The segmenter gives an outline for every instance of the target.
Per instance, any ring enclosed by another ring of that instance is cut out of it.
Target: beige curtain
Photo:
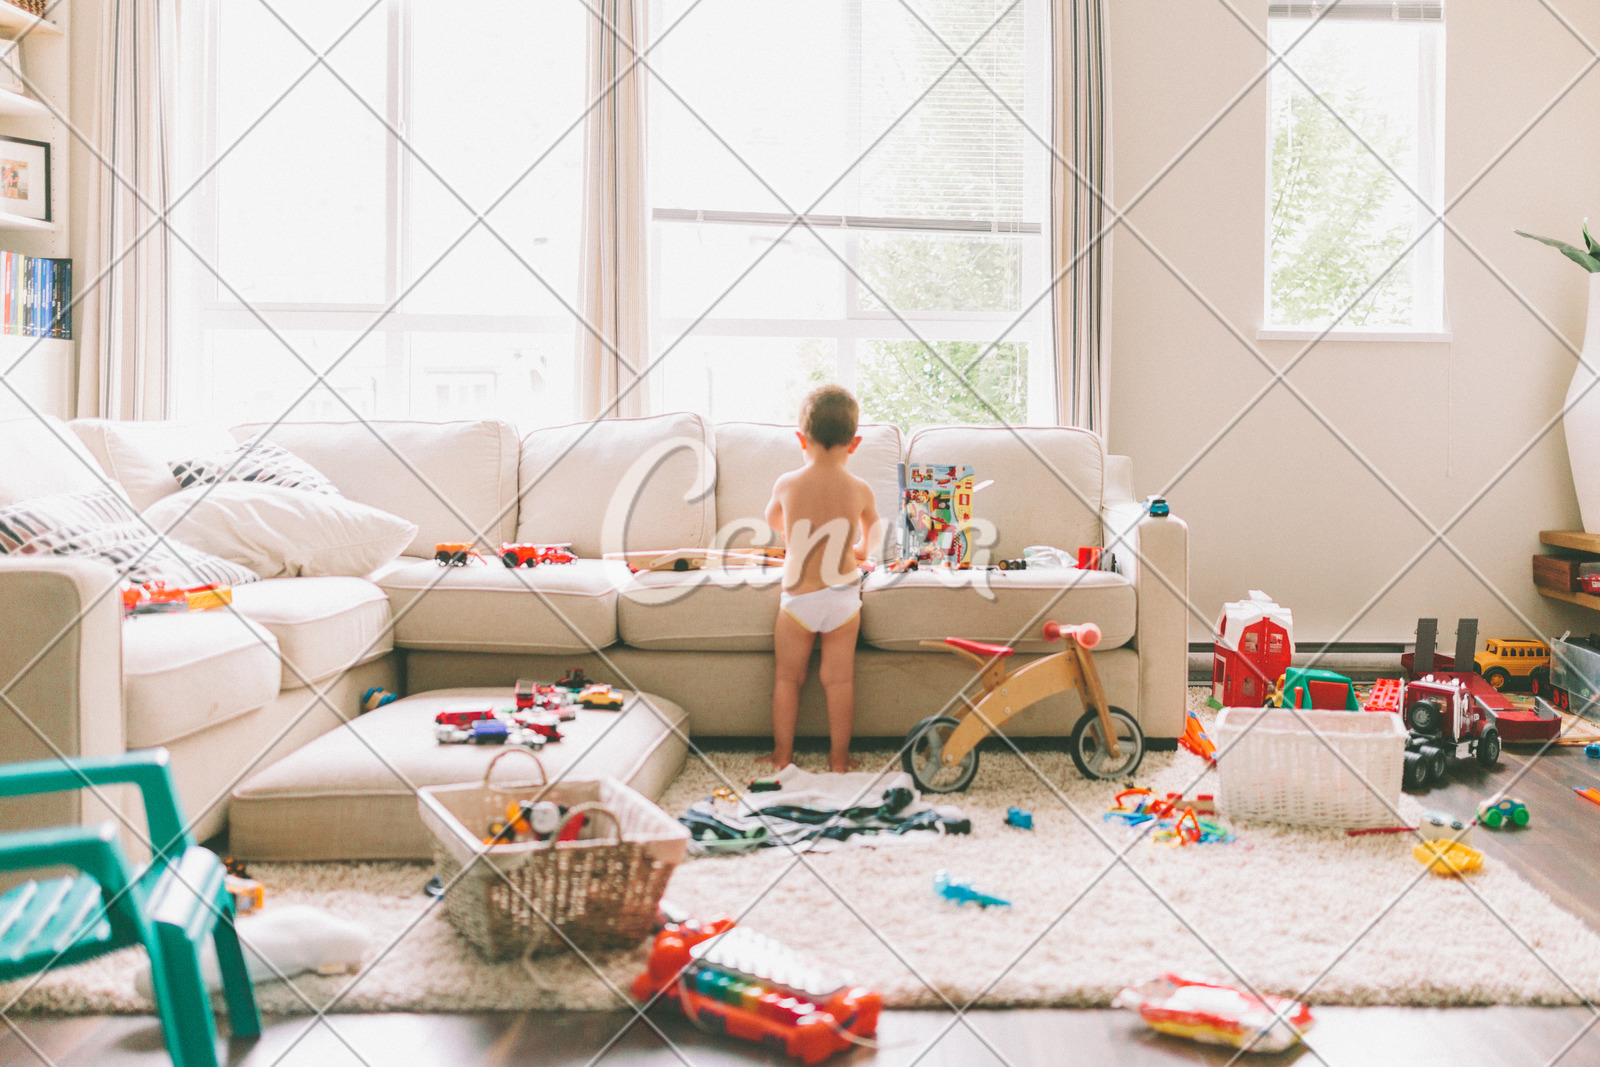
[[[646,409],[645,385],[629,389],[648,361],[647,210],[645,171],[646,102],[643,66],[633,62],[647,44],[647,0],[591,0],[587,62],[589,99],[600,99],[586,117],[584,199],[578,310],[585,321],[578,323],[577,351],[580,398],[587,417],[639,415]]]
[[[98,5],[74,9],[87,15],[84,29],[95,34],[96,85],[91,129],[94,148],[85,175],[87,210],[83,261],[73,272],[83,289],[75,317],[79,326],[76,415],[124,419],[161,419],[167,414],[168,316],[170,237],[162,214],[169,197],[168,164],[175,5],[167,0],[104,0]]]
[[[1065,424],[1090,429],[1106,437],[1110,308],[1111,234],[1100,235],[1111,212],[1101,194],[1109,198],[1111,177],[1107,13],[1107,0],[1051,0],[1053,85],[1052,136],[1057,157],[1051,157],[1051,277],[1061,276],[1053,291],[1053,320],[1060,416]]]

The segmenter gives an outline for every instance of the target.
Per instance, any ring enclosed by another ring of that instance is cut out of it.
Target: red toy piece
[[[1188,751],[1209,761],[1215,762],[1215,745],[1209,738],[1195,713],[1187,710],[1185,733],[1178,738],[1179,744]]]
[[[824,972],[780,942],[736,926],[730,918],[709,923],[668,924],[656,938],[646,970],[634,981],[632,993],[641,1002],[659,994],[676,1002],[683,1013],[705,1028],[778,1050],[810,1067],[873,1036],[881,1009],[881,995]]]
[[[495,718],[494,712],[489,708],[439,712],[435,717],[435,724],[440,725],[446,725],[458,728],[470,728],[473,723],[481,720]]]
[[[1277,604],[1263,592],[1252,589],[1247,600],[1226,603],[1216,625],[1214,639],[1213,691],[1209,702],[1215,707],[1261,707],[1269,699],[1275,680],[1287,673],[1294,648],[1291,611]]]
[[[1404,694],[1404,684],[1401,680],[1393,678],[1378,678],[1362,706],[1364,711],[1373,712],[1389,712],[1398,713],[1402,711],[1402,702]]]
[[[547,563],[558,564],[566,564],[575,562],[577,557],[569,551],[571,541],[554,544],[524,543],[502,543],[500,547],[500,558],[504,565],[509,568],[534,566]]]

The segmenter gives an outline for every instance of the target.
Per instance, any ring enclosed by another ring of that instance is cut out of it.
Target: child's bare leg
[[[853,672],[860,618],[859,613],[841,627],[822,635],[821,648],[820,680],[825,690],[830,734],[830,769],[836,773],[857,769],[860,763],[850,758],[849,747],[853,732],[854,710]]]
[[[780,610],[775,629],[775,673],[772,706],[774,749],[770,756],[762,758],[762,762],[771,762],[778,770],[792,762],[794,737],[799,708],[800,691],[806,679],[815,635],[800,624],[786,612]]]

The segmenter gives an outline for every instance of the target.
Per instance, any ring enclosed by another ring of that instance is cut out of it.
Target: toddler
[[[815,636],[821,634],[820,679],[825,690],[830,738],[830,768],[839,773],[855,767],[848,753],[854,718],[853,668],[861,602],[859,566],[883,532],[868,483],[845,471],[846,461],[862,441],[856,434],[859,410],[856,400],[845,388],[830,384],[815,389],[802,402],[798,436],[804,459],[802,467],[778,477],[764,517],[771,528],[782,533],[786,546],[781,607],[775,630],[776,675],[772,706],[775,748],[769,760],[780,768],[791,762],[801,688],[807,675]]]

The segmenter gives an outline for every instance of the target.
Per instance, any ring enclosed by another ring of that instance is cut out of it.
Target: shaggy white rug
[[[1235,844],[1169,849],[1141,841],[1126,849],[1127,866],[1106,867],[1129,834],[1099,819],[1120,785],[1084,781],[1064,754],[1028,754],[1044,781],[1016,755],[985,753],[971,792],[953,797],[973,819],[973,833],[924,846],[846,850],[804,857],[773,851],[744,857],[692,860],[678,870],[668,899],[702,917],[743,913],[746,925],[790,942],[882,992],[890,1006],[1104,1006],[1121,986],[1173,968],[1247,980],[1258,988],[1327,1004],[1564,1004],[1600,996],[1600,937],[1491,857],[1467,885],[1421,873],[1407,837],[1237,824]],[[262,984],[257,993],[265,1011],[450,1011],[510,1009],[616,1009],[646,955],[643,949],[597,956],[597,972],[570,954],[540,959],[534,979],[518,964],[486,964],[454,932],[421,888],[429,869],[405,864],[262,865],[253,868],[273,903],[309,903],[368,925],[385,950],[365,974]],[[22,996],[18,1010],[69,1013],[143,1012],[151,1008],[133,992],[134,951],[51,973]],[[1205,771],[1199,759],[1182,752],[1149,754],[1136,779],[1159,792],[1187,789]],[[1015,902],[1011,909],[957,909],[934,898],[931,880],[940,867]],[[694,756],[661,801],[676,812],[725,782]],[[710,753],[710,759],[735,783],[758,776],[752,754]],[[1003,826],[1005,809],[1014,804],[1034,811],[1032,833]],[[889,765],[890,753],[861,753],[869,769]],[[1414,820],[1421,805],[1405,796],[1401,812]],[[1,1008],[21,986],[0,987]],[[1062,797],[1090,820],[1087,826],[1072,815]],[[1194,792],[1214,791],[1209,772]],[[816,770],[820,755],[801,761]]]

